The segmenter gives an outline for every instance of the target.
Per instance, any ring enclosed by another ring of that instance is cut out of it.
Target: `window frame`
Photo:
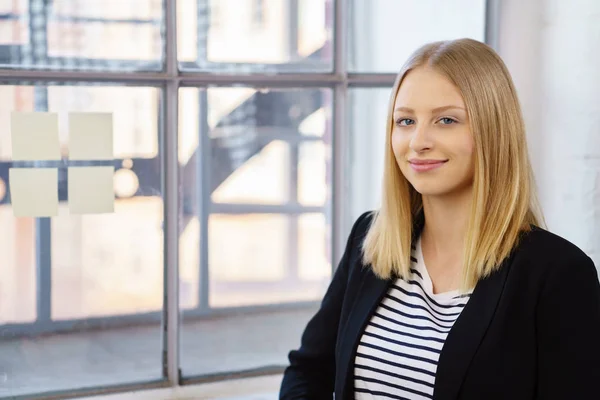
[[[180,88],[189,87],[199,88],[202,94],[207,87],[241,85],[278,89],[311,87],[332,89],[332,158],[333,168],[331,214],[331,263],[333,272],[342,254],[346,238],[352,223],[345,197],[350,177],[346,171],[349,160],[348,120],[350,88],[391,88],[396,77],[394,73],[352,73],[347,70],[348,44],[347,31],[351,0],[324,0],[324,4],[333,10],[332,25],[333,68],[331,72],[316,72],[298,73],[281,71],[276,73],[226,74],[187,70],[177,57],[177,0],[163,0],[164,14],[164,39],[161,71],[93,71],[9,68],[0,70],[0,84],[24,84],[28,82],[47,84],[92,83],[158,87],[161,91],[159,115],[159,151],[162,170],[161,186],[164,204],[164,270],[163,311],[140,316],[134,320],[163,321],[162,364],[163,379],[151,382],[136,382],[118,386],[76,390],[60,393],[61,398],[121,392],[167,386],[176,386],[282,373],[282,366],[269,366],[253,370],[194,377],[181,376],[180,364],[180,322],[188,315],[200,316],[210,314],[210,309],[181,313],[179,303],[179,229],[180,201],[179,184],[180,172],[178,156],[178,105]],[[73,329],[79,323],[119,325],[127,322],[122,317],[69,321],[64,321],[52,328],[45,324],[50,316],[50,269],[51,259],[43,260],[37,256],[37,314],[45,323],[36,325],[36,332]],[[485,41],[492,46],[497,46],[498,6],[500,0],[487,0],[485,7]],[[50,251],[50,219],[37,219],[36,253]],[[201,294],[208,302],[208,268],[206,256],[201,256],[200,269]],[[207,221],[211,211],[208,201],[203,201],[200,209],[202,246],[206,246]],[[303,307],[314,307],[317,302],[280,305],[252,306],[252,310],[268,310]],[[1,328],[7,334],[32,333],[30,324],[16,324]],[[291,36],[297,37],[298,24],[293,22]],[[204,153],[208,148],[203,138],[199,144]],[[35,398],[55,398],[58,394],[52,393]],[[27,0],[33,3],[44,4],[46,0]],[[219,310],[220,314],[239,311],[233,310]],[[47,94],[40,93],[41,98],[47,98]],[[211,0],[197,0],[209,4]],[[299,0],[288,0],[294,5]]]

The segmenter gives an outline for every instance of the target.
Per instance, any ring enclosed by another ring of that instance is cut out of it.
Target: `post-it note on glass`
[[[58,117],[56,113],[36,112],[11,112],[11,121],[12,161],[61,160],[59,141],[58,128]]]
[[[58,215],[58,170],[55,168],[11,168],[9,171],[9,183],[12,209],[15,217],[52,217]]]
[[[69,209],[71,214],[91,214],[110,213],[114,212],[114,167],[100,166],[96,167],[68,167],[68,197]]]
[[[69,158],[72,160],[111,160],[114,158],[113,153],[113,130],[112,113],[93,113],[71,112],[69,115]]]

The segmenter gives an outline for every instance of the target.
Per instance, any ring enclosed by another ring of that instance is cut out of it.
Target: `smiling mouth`
[[[412,161],[408,161],[412,169],[418,172],[424,172],[433,170],[439,168],[449,160],[416,160]]]

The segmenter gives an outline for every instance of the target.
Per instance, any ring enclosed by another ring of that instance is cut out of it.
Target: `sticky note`
[[[114,167],[98,166],[100,167],[68,167],[68,199],[69,209],[71,214],[91,214],[110,213],[114,212],[114,186],[113,182],[114,172]]]
[[[34,112],[12,112],[11,117],[12,161],[61,160],[59,141],[58,128],[58,117],[56,113]]]
[[[114,158],[113,153],[113,140],[112,113],[91,113],[71,112],[69,115],[69,158],[72,160],[111,160]]]
[[[15,217],[50,217],[58,215],[58,170],[55,168],[11,168],[9,171],[9,181],[12,209]]]

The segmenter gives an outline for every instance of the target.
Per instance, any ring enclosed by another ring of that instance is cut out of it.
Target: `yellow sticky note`
[[[114,186],[113,182],[114,172],[114,167],[101,166],[97,167],[68,167],[68,199],[69,209],[71,214],[91,214],[110,213],[114,212]]]
[[[11,117],[12,161],[61,160],[60,151],[58,129],[58,117],[56,113],[34,112],[12,112]]]
[[[54,168],[11,168],[9,171],[9,180],[11,200],[13,211],[15,217],[50,217],[58,215],[58,170]]]
[[[72,160],[111,160],[114,158],[113,153],[113,140],[112,113],[89,113],[71,112],[69,115],[69,158]]]

